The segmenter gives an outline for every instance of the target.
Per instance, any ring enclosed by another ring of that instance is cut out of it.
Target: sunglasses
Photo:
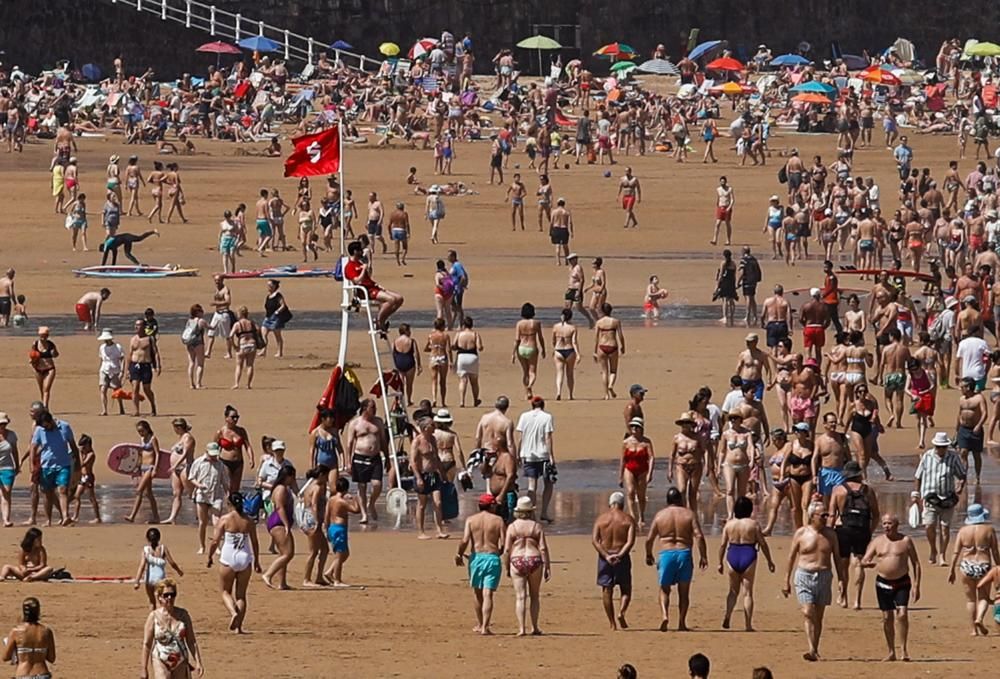
[[[239,420],[240,419],[240,415],[238,414],[231,414],[230,416],[229,414],[229,419],[235,420]]]
[[[164,592],[160,594],[161,599],[162,598],[172,598],[170,599],[176,598],[177,594],[174,590],[173,592]]]

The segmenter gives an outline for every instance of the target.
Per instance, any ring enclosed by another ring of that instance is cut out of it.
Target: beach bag
[[[255,345],[258,350],[263,350],[267,346],[260,329],[257,325],[251,321],[252,326]]]
[[[277,314],[277,320],[284,325],[291,321],[294,316],[286,304]]]
[[[867,488],[864,484],[858,490],[852,490],[848,488],[841,517],[842,523],[844,527],[860,530],[869,530],[871,525],[871,508],[868,499]]]
[[[939,342],[945,339],[946,329],[943,321],[942,314],[938,314],[928,330],[928,333],[932,341]]]
[[[779,169],[777,174],[777,178],[780,183],[784,184],[788,182],[788,178],[786,166],[782,165]]]
[[[444,276],[440,279],[439,286],[444,297],[449,297],[453,295],[455,289],[454,280],[449,276]]]
[[[189,319],[186,323],[184,330],[182,331],[181,338],[182,343],[186,346],[191,346],[197,343],[200,338],[200,335],[198,319]]]
[[[243,509],[245,515],[256,521],[263,507],[263,496],[260,489],[255,489],[248,491],[244,494]]]
[[[919,528],[921,524],[921,514],[919,504],[915,501],[911,503],[908,512],[908,524],[913,529]]]
[[[304,492],[312,482],[312,478],[301,487],[295,498],[293,510],[295,525],[304,531],[316,528],[316,517],[313,517],[311,512],[304,502]]]
[[[441,511],[443,520],[449,520],[457,518],[459,514],[459,505],[457,487],[452,483],[447,481],[442,483],[440,491],[441,495]]]

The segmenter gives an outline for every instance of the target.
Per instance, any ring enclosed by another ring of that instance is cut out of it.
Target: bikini
[[[24,647],[17,643],[17,656],[28,655],[35,653],[45,655],[48,653],[48,649],[44,648]],[[27,675],[20,679],[52,679],[52,674],[48,672],[40,674]]]
[[[802,457],[798,456],[793,453],[789,453],[787,460],[790,467],[806,466],[811,468],[811,462],[813,455],[809,454],[808,456]],[[805,473],[803,474],[788,474],[788,478],[797,481],[801,486],[812,479],[812,473]]]
[[[599,345],[599,349],[605,354],[610,356],[618,351],[618,347],[614,345]]]
[[[510,560],[511,567],[522,577],[527,577],[540,568],[544,562],[541,556],[512,556]]]
[[[231,451],[237,450],[241,451],[244,444],[243,438],[238,435],[231,439],[224,437],[220,437],[219,442],[220,447],[224,450]],[[220,457],[220,461],[227,467],[231,474],[242,473],[243,463],[242,457],[237,460],[227,460]]]
[[[733,571],[741,575],[750,568],[755,562],[757,558],[757,553],[756,544],[730,543],[727,548],[726,559]]]

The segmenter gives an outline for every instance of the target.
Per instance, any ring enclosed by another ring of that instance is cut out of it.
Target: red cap
[[[491,505],[495,503],[495,497],[489,493],[485,493],[480,495],[478,501],[480,505]]]

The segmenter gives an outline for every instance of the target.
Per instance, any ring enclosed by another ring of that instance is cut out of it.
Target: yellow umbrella
[[[734,82],[727,82],[717,88],[717,89],[724,94],[733,95],[739,95],[744,93],[742,87],[738,83]]]
[[[400,52],[400,48],[397,44],[390,42],[384,42],[379,47],[379,52],[386,56],[391,57],[398,55]]]
[[[975,56],[995,56],[1000,55],[1000,45],[989,42],[981,42],[968,47],[964,50],[968,55]]]

